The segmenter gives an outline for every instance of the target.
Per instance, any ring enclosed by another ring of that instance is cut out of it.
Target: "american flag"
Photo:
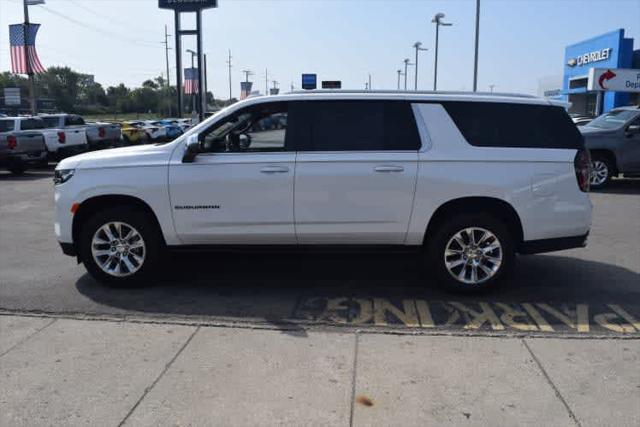
[[[184,94],[198,94],[198,86],[199,76],[197,68],[186,68],[184,71]]]
[[[245,99],[251,94],[252,86],[253,82],[249,82],[245,81],[244,82],[240,82],[241,84],[241,93],[240,98],[241,100]]]
[[[10,40],[10,49],[12,72],[21,74],[36,73],[43,73],[45,70],[38,57],[35,46],[35,40],[40,24],[28,24],[26,31],[26,43],[25,40],[25,24],[15,24],[9,26]]]

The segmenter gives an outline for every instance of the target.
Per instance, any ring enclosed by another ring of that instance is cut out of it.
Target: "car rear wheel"
[[[595,155],[592,160],[590,180],[590,186],[595,189],[603,188],[610,180],[613,174],[613,168],[610,161],[605,157]]]
[[[164,244],[160,232],[145,212],[122,206],[96,213],[86,221],[81,230],[79,242],[79,249],[80,257],[88,271],[99,282],[112,286],[121,287],[150,284],[153,279],[160,265],[160,261],[164,248]]]
[[[515,260],[514,239],[504,223],[490,214],[480,213],[478,214],[460,215],[442,224],[429,240],[428,252],[429,256],[429,269],[433,269],[439,284],[453,291],[469,293],[483,291],[497,286],[502,279],[512,270]]]

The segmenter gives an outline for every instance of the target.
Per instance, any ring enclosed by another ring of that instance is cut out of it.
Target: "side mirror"
[[[632,136],[640,134],[640,125],[631,125],[629,126],[628,126],[625,132],[625,135],[628,137],[632,137]]]
[[[186,143],[184,150],[183,159],[182,158],[183,163],[192,163],[200,152],[201,147],[200,142],[198,138],[198,134],[194,134],[189,136]]]

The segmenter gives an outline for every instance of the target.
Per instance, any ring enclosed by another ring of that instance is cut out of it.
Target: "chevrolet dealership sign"
[[[577,66],[581,66],[596,62],[608,60],[611,56],[612,48],[605,48],[603,49],[587,53],[568,60],[567,65],[571,67]]]
[[[193,12],[204,9],[213,8],[217,8],[217,0],[158,0],[158,4],[159,8],[166,9],[171,9],[176,10],[180,12]]]
[[[640,93],[640,69],[593,68],[589,70],[587,89],[591,91],[605,91],[628,92],[636,92]]]

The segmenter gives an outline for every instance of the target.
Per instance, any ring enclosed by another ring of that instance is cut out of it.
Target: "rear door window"
[[[299,151],[417,151],[420,147],[420,140],[410,103],[402,101],[313,101],[297,103],[297,111],[292,113],[300,116],[296,121],[297,125],[294,131]]]
[[[582,136],[566,111],[560,106],[483,102],[443,102],[442,104],[468,143],[474,146],[487,147],[546,148],[581,149],[584,145]]]
[[[44,122],[40,119],[30,118],[32,119],[26,119],[20,120],[20,129],[23,130],[30,130],[43,129],[46,127]]]

